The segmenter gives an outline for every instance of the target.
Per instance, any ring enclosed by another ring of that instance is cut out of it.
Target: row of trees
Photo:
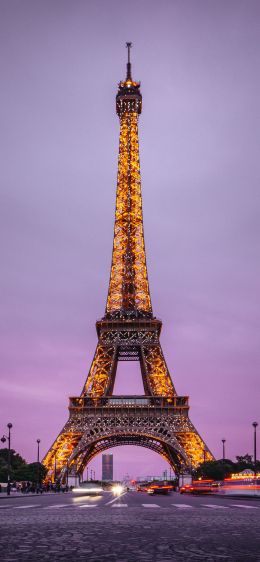
[[[47,471],[45,467],[40,463],[35,462],[33,463],[27,463],[15,450],[11,449],[10,452],[10,471],[11,481],[17,481],[15,482],[25,481],[29,481],[34,483],[41,482],[44,478]],[[8,450],[8,448],[0,449],[0,482],[4,483],[8,481]]]
[[[222,480],[228,477],[232,474],[241,472],[245,470],[250,470],[260,472],[260,461],[257,461],[256,466],[254,464],[251,455],[246,454],[245,456],[236,456],[236,463],[228,459],[224,459],[213,461],[208,461],[203,463],[194,471],[193,475],[194,479],[202,478],[206,478],[216,480]]]
[[[193,473],[193,479],[206,478],[216,480],[222,480],[234,473],[239,473],[247,469],[254,471],[260,472],[260,461],[257,461],[255,468],[251,455],[246,454],[245,456],[236,456],[236,463],[228,459],[223,460],[209,461],[202,463]],[[10,452],[10,471],[11,481],[21,482],[22,481],[29,481],[34,483],[41,482],[44,478],[46,476],[47,470],[41,463],[27,463],[15,450],[11,449]],[[8,449],[6,448],[0,450],[0,482],[4,483],[8,481]]]

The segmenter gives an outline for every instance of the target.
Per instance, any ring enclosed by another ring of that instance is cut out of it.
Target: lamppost
[[[226,439],[222,439],[223,448],[222,459],[224,462],[225,460],[225,445]]]
[[[8,436],[4,435],[2,436],[1,440],[4,444],[5,443],[7,439],[8,443],[8,474],[7,478],[8,482],[7,485],[7,495],[10,495],[11,484],[10,483],[10,458],[11,440],[11,433],[12,423],[8,423],[7,425],[8,431]]]
[[[36,490],[38,494],[39,490],[39,486],[40,474],[40,468],[39,455],[40,441],[41,443],[40,439],[37,439],[37,490]]]
[[[256,442],[256,429],[258,425],[258,422],[253,422],[252,425],[254,428],[254,461],[255,477],[256,475],[256,467],[257,459]]]

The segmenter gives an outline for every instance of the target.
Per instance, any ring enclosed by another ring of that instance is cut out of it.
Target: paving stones
[[[0,562],[170,562],[260,562],[260,556],[257,546],[257,542],[260,536],[260,524],[257,510],[233,510],[230,518],[230,510],[194,509],[188,519],[186,510],[178,510],[171,507],[163,509],[142,509],[138,508],[124,509],[93,509],[22,510],[2,511],[0,515]]]

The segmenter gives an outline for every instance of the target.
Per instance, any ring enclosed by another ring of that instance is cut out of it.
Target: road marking
[[[84,505],[80,505],[77,507],[82,508],[92,508],[97,507],[97,504],[82,504]]]
[[[230,504],[234,507],[249,509],[258,509],[258,506],[254,506],[241,504]]]
[[[227,508],[229,507],[220,505],[214,504],[202,504],[202,507],[206,507],[216,509],[229,509]]]
[[[57,504],[49,506],[42,508],[45,509],[55,509],[60,508],[67,507],[70,505],[68,504],[58,504],[56,505]]]
[[[113,503],[119,499],[120,498],[124,496],[127,492],[125,492],[116,497],[111,500],[104,505],[109,505]]]
[[[193,506],[186,504],[171,504],[174,506],[178,508],[193,508]]]
[[[115,508],[128,507],[128,504],[114,504],[110,507]]]
[[[14,509],[24,509],[36,507],[40,507],[40,504],[31,504],[33,505],[18,506],[14,506]]]
[[[160,506],[156,504],[142,504],[143,507],[154,508],[159,508]]]

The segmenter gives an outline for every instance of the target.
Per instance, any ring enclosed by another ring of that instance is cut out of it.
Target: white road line
[[[31,505],[19,506],[14,506],[14,509],[24,509],[36,507],[40,507],[40,504],[35,504]]]
[[[151,508],[159,508],[160,506],[156,504],[142,504],[142,506],[146,508],[146,507]]]
[[[249,509],[258,509],[258,506],[247,505],[241,504],[230,504],[234,507]]]
[[[45,509],[56,509],[60,508],[67,507],[70,505],[68,504],[58,504],[56,505],[57,504],[49,506],[42,508]]]
[[[202,507],[206,507],[216,509],[228,509],[228,507],[226,506],[214,504],[202,504]]]
[[[174,506],[178,508],[186,508],[184,509],[189,508],[193,508],[193,506],[186,504],[171,504]]]
[[[119,499],[120,498],[124,496],[127,492],[125,492],[120,495],[114,498],[105,504],[105,505],[109,505],[113,503]]]
[[[84,505],[80,505],[77,507],[82,508],[92,508],[97,507],[97,504],[82,504]]]
[[[114,504],[110,507],[115,508],[128,507],[128,504]]]

